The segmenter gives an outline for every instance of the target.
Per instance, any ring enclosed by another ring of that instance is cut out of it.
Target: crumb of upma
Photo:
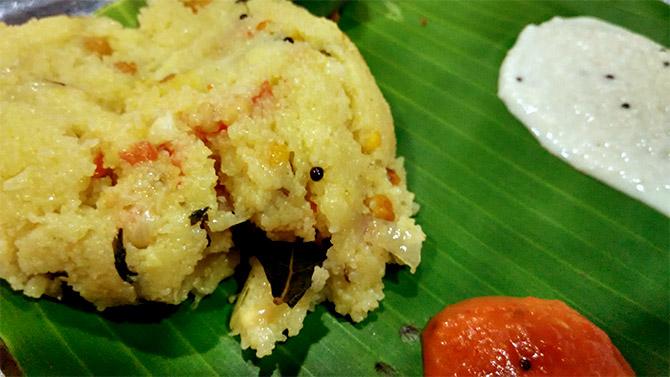
[[[139,29],[126,29],[110,19],[90,17],[51,17],[12,27],[0,23],[0,228],[0,277],[29,297],[60,296],[66,284],[99,309],[147,300],[178,304],[190,294],[206,296],[244,260],[252,269],[237,301],[230,324],[233,334],[240,334],[243,348],[252,347],[260,357],[270,354],[276,343],[300,332],[305,314],[323,300],[333,302],[337,312],[361,322],[384,296],[382,279],[387,262],[408,265],[412,272],[418,267],[424,234],[411,217],[419,209],[407,188],[403,159],[395,157],[395,140],[391,113],[357,49],[336,25],[284,0],[218,1],[154,0],[141,10]],[[309,266],[310,279],[292,302],[276,300],[268,278],[275,266],[240,251],[233,241],[233,229],[244,222],[263,231],[269,242],[291,242],[328,247],[320,261]]]

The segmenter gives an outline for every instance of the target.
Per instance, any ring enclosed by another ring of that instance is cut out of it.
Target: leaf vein
[[[79,356],[76,352],[74,352],[59,329],[55,326],[51,320],[46,314],[43,309],[41,303],[34,303],[34,307],[36,307],[41,316],[44,320],[47,325],[54,334],[67,350],[79,364],[82,368],[89,375],[93,375],[91,370],[84,362]]]
[[[521,233],[508,226],[505,222],[500,220],[473,201],[462,195],[459,191],[452,188],[445,183],[435,177],[418,164],[408,161],[408,163],[414,165],[419,170],[423,171],[427,177],[433,181],[438,185],[453,193],[479,210],[480,212],[503,228],[509,233],[514,235],[537,250],[545,254],[581,276],[582,276],[614,294],[645,312],[658,319],[665,324],[670,324],[667,318],[663,318],[657,314],[621,292],[612,288],[608,285],[595,278],[563,259],[559,257],[548,249]]]

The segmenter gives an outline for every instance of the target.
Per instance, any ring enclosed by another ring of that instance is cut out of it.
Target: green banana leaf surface
[[[402,327],[410,325],[420,329],[444,306],[473,296],[492,295],[533,296],[563,300],[606,331],[639,375],[668,375],[670,371],[670,220],[660,213],[579,172],[545,151],[496,96],[499,65],[521,30],[529,23],[540,23],[556,16],[592,15],[644,35],[666,46],[670,45],[670,7],[661,1],[378,1],[306,2],[301,3],[319,14],[329,14],[334,4],[341,6],[339,24],[360,49],[392,109],[395,120],[399,154],[405,156],[409,184],[422,208],[417,217],[427,235],[421,265],[414,276],[406,269],[389,267],[384,281],[386,298],[366,320],[358,324],[336,314],[331,306],[322,305],[307,316],[302,333],[277,346],[272,356],[257,360],[252,351],[240,349],[239,338],[230,336],[228,325],[233,306],[229,300],[239,287],[233,278],[223,283],[215,293],[195,305],[190,300],[179,306],[148,305],[97,312],[75,302],[63,303],[48,299],[32,300],[0,283],[0,336],[26,375],[418,375],[422,374],[421,343],[415,336],[400,335]],[[136,15],[142,2],[123,0],[102,12],[131,27],[137,24]]]

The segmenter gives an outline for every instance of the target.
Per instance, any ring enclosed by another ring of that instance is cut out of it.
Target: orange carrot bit
[[[257,31],[261,31],[265,29],[268,25],[270,22],[269,18],[260,22],[256,25],[256,29]]]
[[[112,169],[104,167],[104,156],[102,152],[98,152],[94,158],[94,162],[96,166],[96,168],[92,177],[95,178],[102,178],[107,176],[110,175]]]
[[[207,141],[208,139],[216,136],[224,132],[226,132],[229,126],[223,121],[216,122],[216,128],[211,131],[207,130],[200,126],[195,127],[193,131],[198,138],[203,141]]]
[[[137,71],[137,66],[134,62],[130,62],[121,61],[114,63],[115,68],[121,72],[127,74],[134,75]]]
[[[106,174],[106,169],[104,168],[103,161],[104,157],[102,153],[103,152],[98,152],[94,159],[94,162],[96,166],[96,168],[93,175],[94,178],[101,178],[105,176]]]
[[[211,0],[181,0],[184,6],[190,8],[193,13],[198,13],[199,9],[208,5],[213,1]]]
[[[107,39],[103,37],[86,37],[84,40],[84,45],[85,49],[99,56],[99,57],[111,55],[113,51]]]
[[[265,80],[262,84],[258,93],[252,97],[252,103],[255,104],[261,100],[265,98],[273,95],[272,87],[268,80]]]
[[[387,169],[387,176],[389,180],[393,186],[397,186],[401,183],[401,179],[399,175],[397,174],[395,170],[388,168]]]
[[[147,141],[141,141],[136,143],[128,150],[121,151],[119,154],[120,158],[126,161],[132,165],[136,165],[144,162],[157,160],[158,156],[158,149],[152,144]]]
[[[378,194],[366,199],[365,203],[371,211],[373,216],[377,218],[389,221],[395,221],[395,216],[392,202],[390,200],[387,196]]]
[[[112,186],[116,185],[117,179],[118,178],[116,174],[112,168],[104,168],[104,156],[102,152],[98,152],[94,158],[94,162],[96,166],[96,168],[92,177],[98,179],[109,177],[111,181]]]

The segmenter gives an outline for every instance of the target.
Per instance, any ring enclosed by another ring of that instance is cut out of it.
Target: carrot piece
[[[378,194],[366,199],[365,203],[371,211],[373,216],[377,218],[389,221],[395,221],[395,216],[392,202],[386,195],[382,195]]]
[[[93,175],[93,178],[101,178],[105,177],[109,175],[111,169],[105,168],[104,165],[104,156],[102,152],[98,152],[94,159],[94,162],[96,166],[96,168]]]
[[[128,150],[121,151],[119,154],[120,158],[126,161],[132,165],[136,165],[148,161],[155,161],[158,157],[158,151],[156,147],[152,144],[147,141],[141,141],[136,143]]]
[[[265,80],[262,84],[258,93],[252,97],[252,103],[256,104],[258,102],[263,99],[263,98],[268,97],[273,95],[272,88],[272,87],[268,80]]]
[[[265,29],[270,22],[271,21],[267,19],[260,22],[256,25],[256,30],[260,31]]]

